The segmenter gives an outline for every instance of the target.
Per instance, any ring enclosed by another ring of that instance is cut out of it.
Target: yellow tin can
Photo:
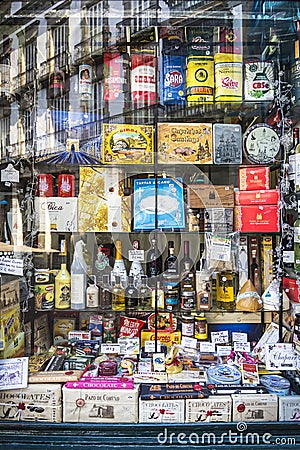
[[[214,57],[215,65],[215,102],[235,102],[237,103],[242,102],[243,84],[242,61],[242,55],[238,54],[217,53]]]
[[[208,104],[212,104],[214,100],[214,62],[213,57],[197,56],[192,57],[188,57],[187,64],[186,90],[187,94],[187,100],[189,104],[197,102]]]

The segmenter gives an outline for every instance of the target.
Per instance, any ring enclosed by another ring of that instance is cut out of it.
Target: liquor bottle
[[[181,275],[180,286],[181,309],[185,310],[190,310],[194,309],[196,297],[195,286],[195,276],[188,261],[184,262],[184,270]]]
[[[100,308],[104,310],[108,310],[112,309],[112,296],[111,287],[109,283],[109,276],[104,274],[102,283],[100,287],[99,294],[100,304]]]
[[[197,294],[197,310],[210,310],[211,306],[211,283],[209,275],[205,275],[200,282],[200,290]]]
[[[165,303],[166,309],[170,310],[174,310],[178,309],[179,303],[179,294],[180,288],[179,283],[178,262],[177,258],[174,254],[174,242],[169,240],[168,245],[168,255],[165,261],[164,268],[165,270],[163,276],[163,287],[165,295]]]
[[[85,243],[80,239],[75,245],[74,255],[71,267],[71,309],[84,309],[85,307],[86,294],[87,274],[87,265],[84,258],[83,252],[85,247]]]
[[[144,274],[144,271],[140,260],[133,260],[131,266],[129,273],[129,276],[133,276],[135,281],[135,285],[138,289],[141,284],[141,279]],[[132,242],[133,250],[140,250],[139,240],[136,240]]]
[[[155,306],[155,302],[157,301],[157,308],[160,309],[164,309],[165,305],[164,298],[164,292],[162,288],[161,290],[161,285],[160,281],[157,281],[157,285],[156,288],[152,289],[151,302],[152,307],[154,310]]]
[[[116,252],[115,257],[115,261],[113,269],[111,273],[111,281],[115,283],[115,277],[118,276],[120,277],[121,285],[125,288],[127,285],[127,273],[122,255],[122,244],[120,240],[117,240],[115,244]]]
[[[66,264],[62,262],[61,268],[55,278],[55,308],[60,309],[66,309],[70,308],[71,304],[71,298],[70,294],[71,290],[71,276],[66,268]]]
[[[9,224],[8,222],[7,209],[8,202],[6,200],[2,200],[0,203],[0,242],[13,245],[13,239]]]
[[[144,275],[141,278],[141,284],[138,293],[139,308],[142,309],[147,310],[151,309],[152,291],[152,289],[148,286],[147,281],[147,277],[148,276]]]
[[[300,273],[300,217],[299,215],[297,219],[294,223],[294,270],[296,273]]]
[[[174,243],[173,241],[169,241],[168,244],[168,255],[165,261],[164,270],[169,274],[179,275],[178,274],[178,263],[177,256],[174,255]]]
[[[253,284],[256,288],[259,286],[259,267],[256,259],[257,251],[258,250],[253,249],[251,253],[252,253],[252,261],[250,265],[250,278]]]
[[[181,274],[184,270],[185,262],[188,262],[192,271],[194,271],[194,265],[193,261],[190,257],[189,246],[189,241],[184,241],[184,253],[183,257],[180,262],[180,272]]]
[[[112,288],[112,309],[115,311],[124,310],[125,308],[125,294],[124,289],[121,284],[120,277],[121,276],[117,275],[115,277],[115,283],[113,287]]]
[[[217,307],[220,309],[233,310],[235,305],[234,296],[234,282],[233,275],[232,271],[225,269],[217,273],[216,282]]]
[[[89,308],[97,308],[99,305],[99,289],[97,285],[96,284],[96,276],[94,275],[90,275],[90,280],[92,280],[91,284],[89,280],[88,286],[86,290],[86,307]]]
[[[134,283],[134,277],[129,275],[128,280],[128,285],[125,290],[125,309],[126,311],[131,310],[136,310],[138,306],[138,291]]]
[[[286,217],[286,223],[283,224],[282,245],[282,260],[284,264],[285,268],[292,269],[293,269],[294,265],[294,237],[293,218],[293,214],[287,214]]]
[[[160,277],[159,276],[162,272],[162,256],[159,251],[157,245],[157,241],[154,237],[151,241],[151,248],[148,252],[147,257],[147,273],[149,285],[154,288],[156,281],[156,277]]]
[[[294,128],[293,131],[293,141],[291,149],[289,150],[288,165],[288,173],[289,189],[289,193],[291,194],[296,191],[295,190],[296,170],[296,150],[297,146],[299,143],[299,128]]]

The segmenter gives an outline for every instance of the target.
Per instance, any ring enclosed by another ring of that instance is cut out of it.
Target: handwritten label
[[[120,352],[120,345],[116,344],[101,344],[101,353],[104,354],[119,354]]]
[[[200,352],[207,353],[214,353],[215,351],[215,345],[214,343],[206,342],[200,342]]]
[[[249,340],[248,339],[247,333],[236,332],[232,332],[232,341],[235,342],[241,342],[245,343]]]
[[[232,347],[230,346],[225,346],[217,345],[217,354],[220,356],[226,356],[230,355],[231,351],[232,351]]]
[[[4,273],[8,274],[17,275],[23,276],[23,259],[16,259],[4,257],[0,257],[0,273]]]
[[[128,255],[129,262],[130,261],[135,261],[144,262],[144,250],[129,250]]]
[[[234,351],[243,352],[250,352],[250,342],[234,342]]]
[[[156,351],[155,346],[155,342],[153,341],[145,341],[145,352],[148,353],[152,353]],[[161,345],[159,341],[157,341],[157,352],[160,352],[161,348]]]
[[[185,347],[196,349],[197,347],[197,339],[184,336],[182,336],[181,344]]]
[[[216,332],[211,332],[211,338],[212,342],[216,344],[220,344],[227,343],[229,340],[228,331],[226,330],[222,331]]]

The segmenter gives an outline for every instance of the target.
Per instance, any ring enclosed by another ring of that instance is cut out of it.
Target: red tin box
[[[245,191],[258,190],[262,190],[269,189],[270,185],[270,168],[267,166],[262,166],[256,167],[250,166],[252,167],[239,167],[239,190]]]
[[[235,192],[235,205],[239,206],[248,205],[278,205],[280,198],[280,191],[277,189],[272,189],[268,190],[242,191]]]
[[[234,227],[235,231],[246,232],[253,232],[257,233],[264,232],[280,232],[280,213],[279,209],[277,205],[248,205],[246,206],[236,206],[234,209]]]

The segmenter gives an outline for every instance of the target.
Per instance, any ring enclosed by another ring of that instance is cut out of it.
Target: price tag
[[[152,353],[156,351],[155,346],[155,342],[153,341],[145,341],[145,352],[148,353]],[[157,341],[157,352],[160,352],[161,350],[161,345],[159,341]]]
[[[144,250],[132,250],[134,249],[130,250],[129,249],[128,256],[129,261],[135,261],[144,262]]]
[[[215,345],[214,343],[206,342],[200,342],[200,352],[207,353],[214,353],[215,351]]]
[[[197,339],[188,337],[186,336],[182,336],[181,344],[185,347],[190,348],[196,349],[197,347]]]
[[[230,238],[212,237],[211,241],[210,258],[210,259],[224,261],[230,261],[231,249],[231,242]]]
[[[226,343],[229,341],[228,332],[229,331],[225,330],[223,331],[215,332],[211,332],[211,339],[213,343],[218,344]]]
[[[220,356],[226,356],[230,355],[231,351],[232,351],[232,347],[230,346],[225,346],[217,345],[217,354]]]
[[[233,332],[232,333],[232,341],[235,342],[241,342],[245,343],[249,340],[248,339],[247,333]]]
[[[120,352],[120,345],[116,344],[101,344],[101,353],[104,354],[119,354]]]
[[[4,273],[9,274],[23,276],[23,259],[16,259],[4,257],[0,257],[0,273]]]
[[[234,351],[245,352],[250,352],[250,342],[234,342]]]

